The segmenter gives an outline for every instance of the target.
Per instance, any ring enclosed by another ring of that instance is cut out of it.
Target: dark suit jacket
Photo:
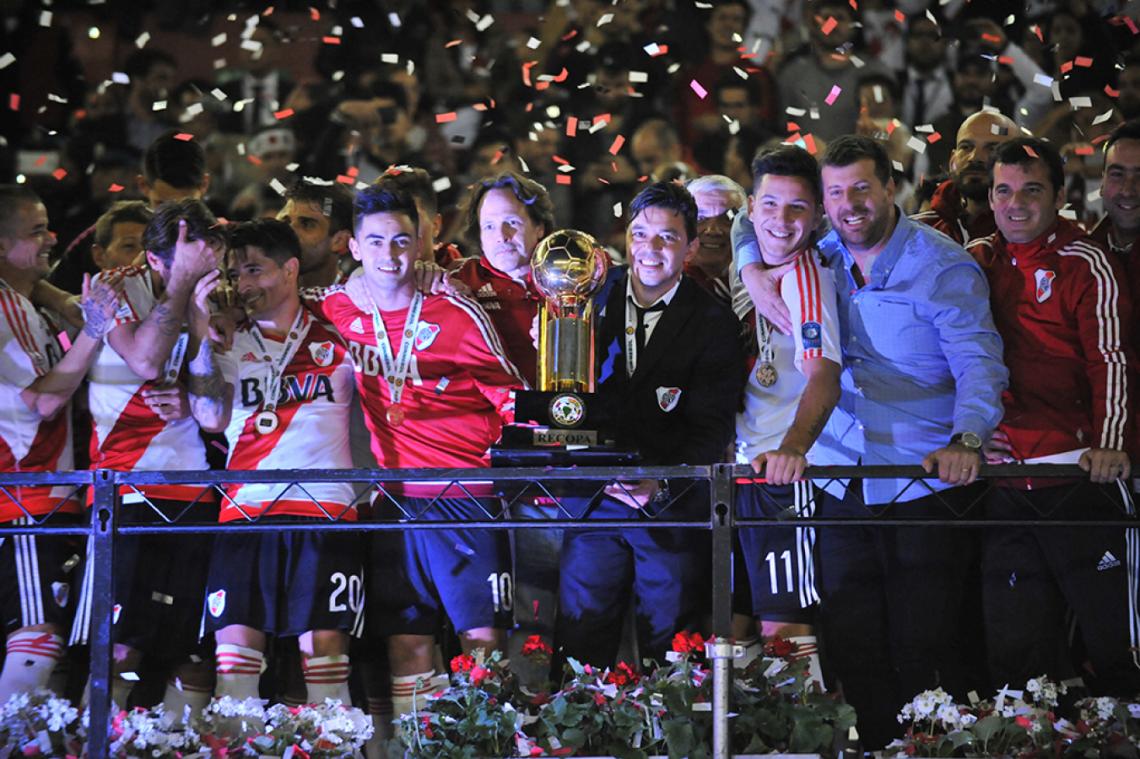
[[[639,449],[644,465],[710,464],[723,462],[735,429],[735,415],[745,381],[745,360],[738,341],[739,325],[732,311],[684,276],[674,297],[659,319],[631,377],[627,377],[624,348],[626,283],[627,272],[615,281],[609,292],[600,321],[597,353],[600,363],[597,391],[613,421],[613,431],[619,445]],[[681,391],[674,406],[667,410],[672,389]]]

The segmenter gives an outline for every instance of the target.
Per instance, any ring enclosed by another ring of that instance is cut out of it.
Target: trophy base
[[[491,463],[495,467],[556,466],[605,466],[638,464],[640,456],[636,451],[618,448],[599,428],[604,428],[604,413],[593,394],[543,391],[523,391],[516,394],[516,418],[521,423],[503,426],[501,444],[491,447]]]

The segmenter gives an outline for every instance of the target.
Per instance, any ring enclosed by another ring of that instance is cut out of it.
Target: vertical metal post
[[[91,624],[89,633],[91,690],[89,703],[90,723],[88,742],[89,757],[100,759],[109,755],[109,722],[111,706],[113,584],[112,579],[113,543],[117,503],[117,488],[113,471],[97,470],[94,474],[94,491],[92,515],[91,550],[86,560],[92,563],[93,577],[91,600]]]
[[[731,735],[728,718],[732,670],[731,662],[736,654],[735,647],[730,641],[732,629],[733,480],[733,465],[718,465],[713,468],[710,482],[712,535],[712,595],[714,639],[707,645],[706,652],[712,666],[713,692],[713,740],[712,753],[713,759],[729,759],[731,750]]]

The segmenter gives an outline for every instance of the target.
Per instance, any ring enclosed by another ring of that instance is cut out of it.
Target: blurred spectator
[[[1127,55],[1122,62],[1122,67],[1118,75],[1118,87],[1119,93],[1116,104],[1122,118],[1128,120],[1140,117],[1140,56]]]
[[[280,126],[274,126],[262,130],[246,142],[246,157],[255,169],[252,181],[237,193],[230,205],[230,214],[234,220],[250,220],[267,215],[272,219],[284,204],[282,195],[289,182],[290,172],[287,167],[295,162],[296,140],[291,130]]]
[[[723,75],[716,85],[714,94],[720,119],[717,129],[701,137],[693,146],[693,157],[702,169],[714,172],[724,170],[724,147],[726,140],[740,129],[748,129],[766,135],[771,135],[773,126],[771,119],[765,119],[765,111],[775,110],[775,104],[765,104],[762,100],[764,93],[757,78],[742,79],[735,71]]]
[[[954,138],[965,119],[990,104],[996,87],[994,62],[977,55],[960,55],[951,78],[953,101],[948,111],[932,123],[935,133],[939,134],[941,139],[929,144],[926,150],[926,174],[946,172],[950,154],[954,147]]]
[[[94,263],[102,271],[138,263],[140,255],[143,251],[143,233],[153,214],[143,201],[121,201],[116,203],[96,221],[91,251]]]
[[[731,286],[729,278],[729,270],[732,259],[731,228],[733,219],[737,213],[747,213],[747,193],[738,183],[723,175],[707,175],[688,181],[686,186],[697,205],[697,232],[699,244],[686,258],[683,271],[704,288],[727,305],[731,305]]]
[[[280,111],[294,85],[287,71],[280,67],[286,36],[281,28],[269,16],[253,16],[255,23],[246,27],[242,34],[241,57],[236,67],[223,69],[218,76],[218,85],[228,96],[233,109],[222,122],[222,128],[227,131],[252,134],[277,122],[275,113]]]
[[[946,43],[939,23],[928,10],[908,17],[906,33],[906,67],[902,81],[901,120],[911,128],[931,123],[948,112],[953,104],[953,94],[949,75],[946,64]]]
[[[124,63],[124,72],[129,79],[125,94],[114,84],[95,94],[101,100],[88,117],[78,122],[75,139],[85,144],[101,144],[142,153],[155,139],[175,125],[175,109],[170,107],[168,99],[173,88],[177,71],[177,60],[162,50],[147,48],[133,52]]]

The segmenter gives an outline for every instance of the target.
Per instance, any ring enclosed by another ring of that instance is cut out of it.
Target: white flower
[[[1108,697],[1097,697],[1095,701],[1094,707],[1098,717],[1102,720],[1108,721],[1113,719],[1114,714],[1117,703],[1115,699]]]

